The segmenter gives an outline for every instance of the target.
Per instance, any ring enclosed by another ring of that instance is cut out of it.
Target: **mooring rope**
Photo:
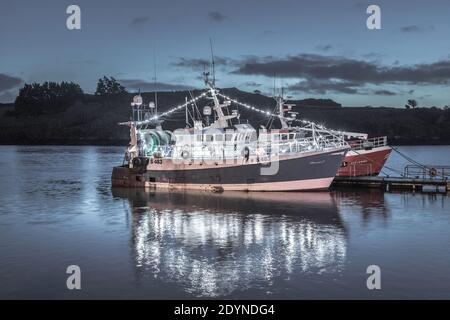
[[[434,169],[435,171],[435,168],[430,167],[419,162],[415,160],[401,152],[396,148],[394,147],[390,147],[401,156],[411,163],[416,165],[429,172]],[[436,171],[434,176],[436,177],[447,178],[445,175],[441,174],[440,174]]]

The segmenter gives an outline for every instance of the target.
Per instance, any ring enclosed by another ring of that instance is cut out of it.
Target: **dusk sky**
[[[212,38],[216,58],[218,87],[236,87],[248,91],[258,90],[272,95],[273,75],[276,74],[277,86],[283,86],[288,94],[298,98],[331,98],[347,106],[404,106],[407,99],[416,98],[420,106],[442,106],[450,104],[450,0],[366,1],[234,0],[221,1],[213,0],[126,0],[70,0],[10,1],[0,0],[0,102],[12,102],[23,83],[50,81],[72,81],[80,84],[85,92],[94,92],[97,80],[102,75],[115,76],[130,90],[153,91],[154,64],[155,60],[159,89],[168,90],[190,87],[202,88],[203,84],[199,77],[210,57],[209,39]],[[381,6],[382,30],[369,30],[366,26],[367,8],[371,3]],[[66,25],[66,9],[71,3],[81,7],[81,30],[67,30]]]

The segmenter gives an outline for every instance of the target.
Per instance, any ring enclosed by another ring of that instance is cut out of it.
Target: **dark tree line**
[[[42,84],[37,83],[29,84],[25,84],[23,88],[20,90],[15,102],[15,111],[16,115],[36,115],[58,113],[63,111],[72,105],[83,96],[83,92],[80,86],[72,82],[63,82],[59,83],[53,82],[45,82]]]
[[[14,112],[10,112],[9,115],[22,116],[34,116],[46,114],[53,114],[62,112],[74,104],[78,100],[82,100],[83,96],[83,92],[81,88],[78,84],[71,82],[45,82],[41,84],[39,83],[26,84],[21,88],[15,101]],[[124,87],[114,78],[105,76],[98,80],[97,87],[95,95],[101,97],[114,97],[127,93]]]
[[[51,144],[114,144],[127,145],[129,137],[129,128],[116,124],[129,119],[131,110],[130,103],[133,94],[121,95],[85,95],[72,107],[56,115],[46,114],[36,117],[0,117],[0,143]],[[291,102],[297,105],[292,110],[299,113],[298,118],[305,119],[323,124],[327,127],[355,132],[365,132],[372,136],[388,135],[389,144],[450,144],[450,108],[443,109],[423,107],[408,110],[404,108],[372,107],[342,107],[333,101],[305,99]],[[220,91],[228,96],[248,104],[258,106],[275,107],[275,100],[263,95],[244,92],[234,88],[225,88]],[[191,94],[186,91],[162,92],[158,93],[159,111],[163,112],[185,101],[185,97]],[[240,108],[241,120],[246,119],[255,127],[267,124],[267,117],[249,111],[244,108]],[[170,117],[163,125],[164,129],[171,130],[185,126],[184,113],[180,112],[179,116]],[[145,101],[151,101],[154,97],[153,93],[141,93]],[[209,104],[209,100],[205,98],[197,102],[199,106]],[[29,93],[21,92],[21,98],[35,96]],[[193,96],[199,95],[201,91],[193,90]],[[275,121],[275,126],[279,127],[279,123]]]

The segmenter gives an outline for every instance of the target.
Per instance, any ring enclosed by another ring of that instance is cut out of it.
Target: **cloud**
[[[218,22],[222,22],[227,19],[228,19],[228,17],[217,11],[211,11],[210,13],[209,11],[208,17],[211,21]]]
[[[0,93],[4,92],[17,87],[23,82],[22,79],[4,74],[2,73],[0,73]]]
[[[253,87],[258,88],[262,86],[262,84],[254,82],[255,81],[247,81],[249,82],[245,82],[244,85],[245,86],[249,87]]]
[[[247,56],[235,59],[223,57],[217,57],[215,65],[233,75],[273,77],[296,80],[288,89],[292,91],[319,94],[324,94],[328,92],[351,94],[370,94],[392,96],[400,94],[383,88],[371,90],[371,86],[379,87],[383,85],[450,85],[450,57],[436,62],[409,65],[393,64],[382,64],[381,59],[373,60],[367,58],[379,56],[375,54],[367,55],[366,59],[362,58],[350,58],[342,56],[319,54],[298,54],[279,57],[271,56]],[[197,71],[202,71],[206,66],[208,70],[211,62],[207,59],[177,58],[179,59],[171,64],[176,67],[187,68]]]
[[[184,58],[180,57],[176,62],[172,62],[171,65],[175,67],[186,68],[196,71],[203,71],[204,69],[208,70],[211,64],[211,60],[207,59],[189,58]],[[237,66],[235,60],[226,57],[214,56],[215,67],[224,67]]]
[[[276,35],[280,32],[274,30],[266,29],[268,30],[264,30],[262,33],[263,36],[271,36]]]
[[[384,54],[375,52],[370,52],[365,54],[361,57],[363,57],[370,60],[380,60],[387,55]]]
[[[151,22],[151,18],[148,16],[138,16],[140,17],[136,17],[131,21],[131,25],[136,26],[138,26],[146,24]]]
[[[432,25],[431,25],[427,27],[422,27],[415,25],[409,25],[401,28],[400,30],[405,33],[415,33],[430,30],[434,30],[434,26]]]
[[[407,33],[417,32],[421,31],[421,27],[420,29],[417,25],[408,25],[410,26],[405,26],[401,28],[401,31]]]
[[[304,80],[295,84],[288,86],[288,90],[295,92],[300,92],[314,94],[320,94],[322,95],[328,93],[353,94],[371,94],[383,96],[393,96],[397,95],[396,93],[385,89],[375,90],[371,91],[363,90],[357,82],[344,81],[330,80]]]
[[[391,96],[395,96],[396,94],[397,93],[387,90],[375,90],[373,93],[376,95]]]
[[[328,92],[336,93],[353,94],[359,93],[356,87],[358,87],[358,83],[350,82],[346,81],[324,80],[318,80],[311,79],[307,80],[304,80],[292,85],[288,86],[288,90],[295,92],[300,92],[314,94],[324,94]]]
[[[331,51],[329,50],[333,49],[333,46],[328,44],[326,45],[320,45],[316,46],[316,49],[321,51],[326,52]]]
[[[386,66],[382,65],[378,62],[370,62],[338,56],[327,56],[315,54],[300,54],[280,58],[276,58],[271,56],[261,57],[249,57],[239,62],[239,66],[230,73],[241,75],[256,75],[260,76],[273,77],[274,73],[277,77],[290,78],[300,78],[316,80],[322,80],[333,79],[342,81],[358,83],[361,86],[368,84],[401,83],[406,84],[447,84],[450,79],[450,59],[430,63],[426,63],[406,66]]]
[[[370,4],[366,2],[362,1],[358,1],[353,4],[353,7],[359,10],[364,9],[366,9]]]
[[[176,84],[172,84],[157,82],[156,83],[148,81],[137,79],[122,79],[118,81],[128,89],[138,90],[145,91],[181,91],[190,90],[194,88],[186,85]]]
[[[271,56],[261,57],[249,57],[241,61],[240,66],[232,72],[235,74],[248,75],[261,75],[271,77],[275,74],[277,77],[292,78],[302,78],[323,79],[334,78],[348,80],[354,80],[359,77],[364,77],[367,72],[371,74],[375,71],[376,67],[372,64],[341,57],[326,56],[315,54],[301,54],[293,56],[289,56],[285,58],[276,58]]]

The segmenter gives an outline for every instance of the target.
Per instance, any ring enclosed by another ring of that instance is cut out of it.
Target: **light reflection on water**
[[[346,252],[346,235],[344,226],[340,223],[336,205],[330,193],[312,193],[308,194],[286,193],[266,193],[262,194],[236,193],[215,194],[198,192],[177,193],[173,192],[150,192],[121,189],[113,189],[113,196],[124,197],[132,209],[132,232],[136,266],[138,275],[151,273],[153,277],[180,283],[188,292],[201,297],[217,297],[229,295],[236,289],[242,290],[254,286],[272,286],[274,278],[287,278],[296,273],[339,273],[343,268]]]
[[[133,298],[146,299],[177,298],[288,298],[450,298],[450,255],[447,250],[450,243],[450,196],[413,193],[386,193],[375,190],[341,190],[328,193],[260,193],[146,192],[142,190],[111,189],[110,178],[112,166],[122,163],[124,148],[106,147],[0,146],[0,298]],[[422,162],[433,163],[433,159],[449,159],[450,147],[407,147],[402,150],[410,155],[420,154]],[[79,292],[68,291],[65,287],[67,265],[81,265],[83,289]],[[377,292],[366,290],[366,269],[369,264],[378,264],[382,270],[382,290]],[[393,157],[391,166],[399,165],[398,158]]]

